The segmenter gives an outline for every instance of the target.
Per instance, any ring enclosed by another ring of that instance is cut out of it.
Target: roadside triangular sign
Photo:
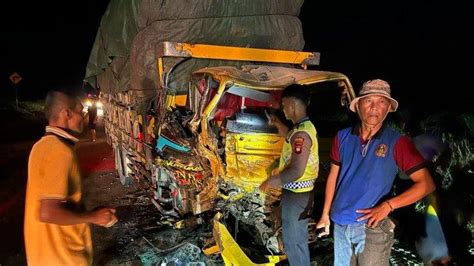
[[[10,81],[15,85],[17,85],[22,79],[22,77],[16,72],[15,72],[9,76]]]

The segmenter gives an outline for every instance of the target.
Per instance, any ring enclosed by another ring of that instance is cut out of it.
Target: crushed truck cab
[[[199,215],[205,212],[219,212],[214,220],[214,236],[226,263],[235,264],[235,251],[230,256],[228,250],[235,250],[237,242],[223,225],[231,221],[253,238],[252,243],[268,254],[284,254],[279,232],[281,224],[278,203],[281,191],[275,190],[265,195],[258,190],[258,186],[267,178],[276,173],[281,150],[285,136],[279,135],[276,128],[268,124],[268,112],[277,112],[282,90],[293,84],[300,84],[312,94],[311,103],[308,112],[318,131],[328,123],[344,120],[346,109],[354,94],[349,78],[339,73],[306,69],[319,63],[319,54],[297,51],[263,49],[165,42],[157,45],[155,49],[159,86],[156,90],[156,97],[149,102],[146,108],[137,108],[133,92],[127,91],[113,94],[103,93],[102,97],[105,101],[105,126],[108,142],[114,147],[118,172],[123,183],[140,182],[149,192],[151,200],[162,215],[178,220],[188,215]],[[184,87],[169,86],[174,82],[176,68],[189,60],[219,60],[219,65],[201,68],[190,72]],[[319,135],[321,163],[327,163],[331,134]],[[267,262],[273,264],[278,255]],[[319,175],[324,177],[324,165]],[[234,63],[226,66],[226,62]]]

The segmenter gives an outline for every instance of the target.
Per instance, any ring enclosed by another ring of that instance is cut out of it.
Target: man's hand
[[[329,235],[330,231],[330,222],[329,215],[322,215],[319,221],[316,226],[316,229],[321,229],[321,228],[325,229],[323,230],[317,234],[318,239],[319,238],[324,236]]]
[[[259,188],[262,192],[267,193],[269,189],[274,189],[279,187],[280,185],[281,187],[281,181],[278,175],[276,176],[272,176],[270,177],[261,184]]]
[[[115,224],[118,220],[116,216],[115,215],[116,210],[112,208],[103,208],[95,210],[91,214],[91,223],[101,226],[106,227],[110,227]]]
[[[282,122],[278,116],[274,114],[269,114],[266,110],[265,113],[268,120],[268,124],[271,126],[275,126],[277,128],[280,135],[285,136],[287,135],[289,130],[287,126]]]
[[[72,225],[86,223],[92,223],[97,225],[109,227],[116,223],[118,220],[115,214],[115,209],[111,208],[103,208],[95,210],[91,212],[77,212],[70,209],[67,205],[69,204],[63,199],[44,199],[40,201],[40,207],[39,214],[41,222],[48,223],[63,225]]]
[[[367,225],[372,228],[376,227],[379,223],[381,221],[386,217],[388,216],[388,215],[391,211],[390,204],[385,201],[373,208],[357,210],[356,212],[359,213],[366,214],[356,220],[359,221],[368,220]]]

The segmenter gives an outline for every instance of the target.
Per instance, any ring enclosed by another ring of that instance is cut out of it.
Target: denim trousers
[[[379,266],[384,265],[389,265],[390,252],[394,241],[394,232],[395,224],[387,217],[379,223],[376,227],[372,228],[369,227],[365,224],[354,224],[344,225],[334,224],[334,265],[339,266],[356,265]]]
[[[282,208],[282,232],[284,248],[291,266],[306,266],[310,265],[310,257],[308,243],[308,218],[299,220],[300,215],[305,209],[308,203],[309,197],[313,195],[309,192],[301,193],[296,193],[283,189],[282,192],[281,204]]]

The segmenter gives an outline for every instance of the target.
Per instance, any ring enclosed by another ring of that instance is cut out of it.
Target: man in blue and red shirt
[[[334,235],[335,265],[389,265],[390,250],[392,246],[395,226],[388,216],[393,210],[413,203],[435,190],[435,186],[430,174],[425,166],[425,162],[411,141],[383,123],[388,113],[397,110],[398,102],[391,97],[389,83],[378,79],[365,82],[362,87],[358,97],[351,102],[350,109],[358,114],[361,122],[356,126],[339,131],[334,140],[331,152],[331,167],[327,182],[325,200],[323,212],[316,228],[324,228],[324,234],[329,234],[330,218],[334,223]],[[396,175],[399,170],[404,171],[415,183],[407,190],[398,196],[390,198],[390,192]]]

